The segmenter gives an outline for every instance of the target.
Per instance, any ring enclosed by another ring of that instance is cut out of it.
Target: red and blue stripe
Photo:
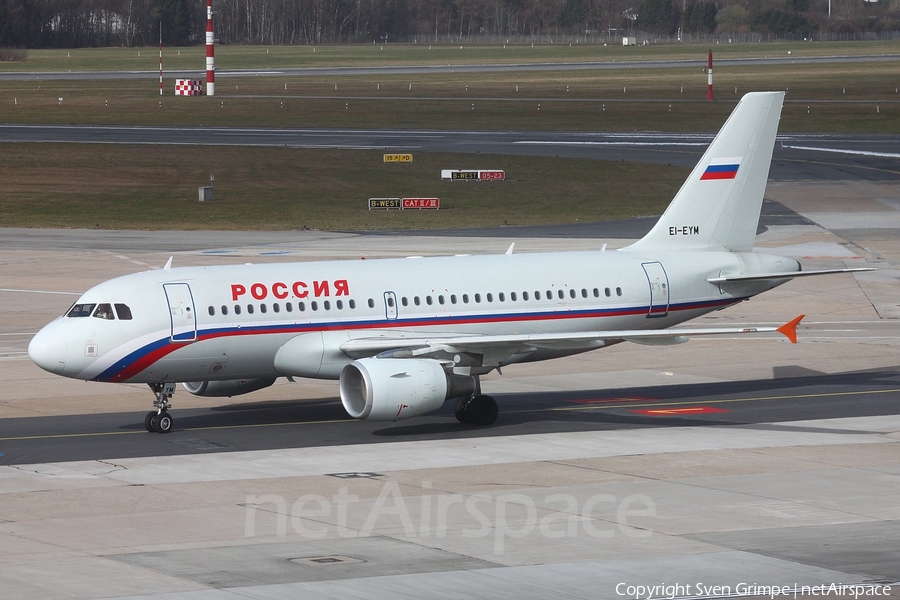
[[[244,325],[237,327],[221,327],[198,330],[195,343],[228,337],[291,334],[296,335],[318,331],[421,328],[454,325],[483,325],[522,322],[552,321],[646,315],[651,311],[649,306],[644,306],[604,309],[545,311],[529,313],[507,313],[434,316],[418,318],[379,319],[351,321],[316,322],[307,324],[289,323],[284,324]],[[182,342],[173,342],[166,336],[130,353],[95,377],[92,381],[111,382],[123,382],[129,380],[173,352],[189,345]],[[744,298],[729,298],[712,301],[700,301],[669,305],[668,311],[711,310],[740,302]],[[440,337],[443,332],[434,332],[434,337]]]

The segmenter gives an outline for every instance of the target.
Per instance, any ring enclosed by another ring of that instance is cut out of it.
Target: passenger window
[[[279,303],[273,303],[273,310],[275,313],[279,313],[280,311],[280,307]]]
[[[421,303],[420,298],[417,296],[416,295],[413,299],[414,304],[418,307]]]
[[[293,306],[291,302],[287,302],[285,305],[285,308],[287,312],[292,312],[293,308]]]
[[[565,295],[564,291],[560,289],[559,291],[558,289],[558,296],[560,299],[564,299]]]
[[[254,307],[252,304],[248,304],[247,306],[247,310],[248,314],[253,314],[254,312]]]
[[[523,301],[528,301],[529,299],[529,295],[527,291],[526,291],[522,293]]]
[[[350,309],[355,309],[356,307],[356,305],[355,300],[351,299],[350,301],[349,299],[349,305]]]
[[[221,307],[221,311],[222,315],[227,315],[228,313],[228,308],[226,305],[222,305]]]
[[[491,293],[487,293],[486,296],[486,301],[489,302],[493,302],[493,296]]]
[[[330,301],[326,300],[327,301],[323,301],[323,309],[326,310],[331,310]],[[393,298],[391,298],[391,304],[393,307]]]
[[[588,293],[587,289],[583,288],[581,291],[581,294],[583,298],[588,298]]]
[[[97,304],[74,304],[67,314],[67,317],[77,318],[84,317],[90,317],[96,305]]]
[[[450,300],[451,304],[457,304],[457,296],[453,294],[450,296]]]
[[[311,306],[311,310],[316,311],[318,310],[318,305],[316,301],[312,301],[310,305]]]
[[[298,311],[301,312],[305,312],[306,310],[305,303],[303,302],[299,302],[298,305]]]
[[[610,297],[611,296],[611,292],[610,288],[605,288],[605,295],[606,297]]]
[[[505,298],[504,293],[500,292],[502,293],[498,293],[498,299],[500,302],[504,302],[505,300]]]
[[[127,305],[119,303],[114,304],[117,315],[120,320],[132,320],[132,313],[130,309]]]
[[[515,302],[517,300],[517,296],[515,292],[511,292],[510,295],[510,297],[511,301]]]
[[[260,312],[262,313],[266,313],[267,311],[267,305],[264,303],[263,302],[260,306]]]
[[[96,319],[97,318],[108,320],[113,320],[114,318],[111,305],[107,303],[103,303],[98,305],[93,315]]]
[[[463,294],[462,299],[464,304],[469,302],[469,297],[467,294]]]
[[[408,300],[405,296],[401,298],[401,303],[403,307],[408,306]]]
[[[541,299],[541,295],[540,291],[536,291],[535,290],[534,295],[535,300],[539,300]]]
[[[336,303],[336,307],[338,310],[342,310],[343,308],[343,301],[341,300],[337,300]]]
[[[570,298],[576,298],[576,292],[574,289],[570,289]]]
[[[235,305],[234,307],[234,311],[236,315],[240,315],[241,313],[241,309],[240,305]]]
[[[599,298],[600,293],[598,288],[593,288],[593,295],[595,298]]]
[[[374,300],[370,298],[369,300],[368,298],[368,307],[370,308],[374,308],[375,306]]]
[[[429,295],[430,296],[426,296],[426,302],[429,306],[433,304],[433,301],[431,296]]]
[[[439,295],[438,298],[438,303],[442,305],[445,304],[445,298],[443,295]]]
[[[617,286],[616,291],[617,296],[622,296],[623,292],[622,293],[622,288],[618,287]]]
[[[474,293],[474,300],[476,303],[480,303],[481,302],[481,298],[480,294],[476,293],[475,295]]]
[[[550,300],[553,298],[552,291],[553,290],[547,290],[546,295],[546,299]]]
[[[215,309],[213,306],[209,306],[208,309],[208,313],[210,316],[214,316],[215,314]]]

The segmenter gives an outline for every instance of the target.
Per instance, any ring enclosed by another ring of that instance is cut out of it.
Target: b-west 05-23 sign
[[[441,175],[442,179],[472,181],[501,181],[505,180],[505,171],[501,170],[442,170]]]

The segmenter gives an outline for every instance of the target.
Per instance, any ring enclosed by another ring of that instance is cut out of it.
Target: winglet
[[[505,254],[508,255],[512,255],[515,246],[515,242],[513,242],[508,249]]]
[[[797,342],[797,327],[800,322],[806,315],[799,315],[799,316],[787,323],[777,328],[777,331],[781,333],[791,341],[789,342],[796,344]]]
[[[170,257],[163,268],[163,269],[167,271],[171,270],[172,265],[174,257]]]

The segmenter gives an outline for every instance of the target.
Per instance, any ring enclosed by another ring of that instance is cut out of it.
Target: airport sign
[[[487,169],[477,170],[473,169],[467,170],[457,170],[445,169],[441,171],[441,179],[469,181],[501,181],[505,180],[505,170]]]

